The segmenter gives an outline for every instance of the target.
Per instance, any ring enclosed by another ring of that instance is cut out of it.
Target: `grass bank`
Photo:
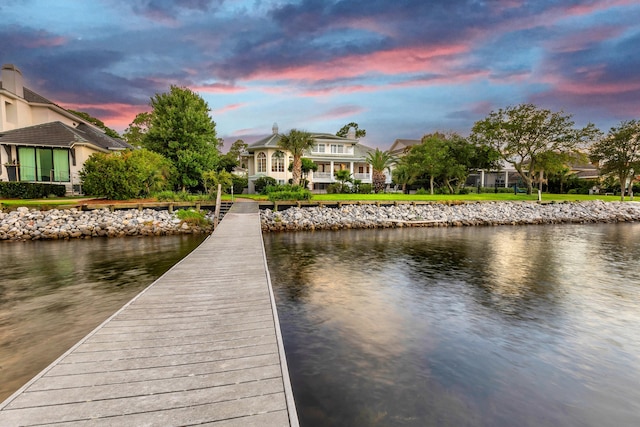
[[[423,201],[445,202],[448,201],[538,201],[537,194],[533,195],[505,193],[488,193],[457,195],[408,195],[396,193],[385,193],[383,194],[313,194],[312,201],[337,201],[346,202],[369,201],[396,201],[400,202]],[[611,202],[620,200],[620,196],[591,195],[569,194],[550,194],[542,193],[542,201],[577,201],[600,200]],[[263,195],[253,194],[250,195],[244,194],[239,197],[262,201],[268,200],[267,196]]]
[[[365,201],[373,202],[378,201],[396,201],[400,202],[425,201],[441,202],[456,201],[536,201],[538,195],[533,195],[505,193],[488,193],[457,195],[408,195],[397,193],[385,193],[381,194],[313,194],[312,201],[354,202]],[[79,207],[91,198],[81,197],[67,197],[63,198],[54,198],[27,200],[23,199],[0,199],[0,208],[12,209],[23,206],[35,209],[65,209],[75,207]],[[548,194],[544,193],[541,200],[549,202],[600,200],[609,202],[620,201],[620,196],[565,194]],[[268,201],[268,196],[256,194],[242,194],[233,198],[247,198],[260,201]],[[232,199],[231,195],[223,195],[222,200],[228,201]],[[131,200],[129,201],[117,201],[123,203],[129,202],[134,204],[141,201]],[[146,203],[151,199],[145,199]]]

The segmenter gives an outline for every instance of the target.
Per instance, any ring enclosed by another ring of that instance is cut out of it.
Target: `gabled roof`
[[[252,143],[247,146],[247,151],[252,151],[256,149],[267,148],[274,148],[278,146],[278,142],[282,135],[280,134],[272,134],[268,136]],[[359,145],[358,141],[353,139],[345,138],[328,133],[324,133],[310,132],[312,138],[318,140],[329,141],[333,141],[355,145],[356,147]]]
[[[390,153],[396,154],[400,154],[410,147],[415,145],[420,144],[421,140],[407,139],[396,139],[389,150]]]
[[[90,144],[101,150],[121,150],[132,147],[124,141],[110,137],[106,135],[81,122],[76,129],[58,121],[2,132],[0,134],[0,144],[11,145],[34,146],[59,147],[69,148],[76,144]]]
[[[47,104],[58,105],[44,97],[27,88],[28,87],[23,87],[24,97],[24,99],[30,103],[34,103]]]
[[[280,134],[272,134],[268,136],[252,143],[247,146],[247,151],[252,149],[263,148],[272,148],[277,147],[278,142],[281,136]]]

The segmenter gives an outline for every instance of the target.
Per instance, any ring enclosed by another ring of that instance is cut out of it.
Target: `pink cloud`
[[[609,0],[607,1],[595,1],[590,4],[577,4],[564,7],[561,6],[558,8],[563,10],[562,14],[574,16],[581,16],[590,14],[598,11],[610,9],[614,7],[629,6],[637,5],[637,0]]]
[[[556,85],[556,89],[562,92],[583,95],[596,95],[617,94],[640,90],[640,82],[619,82],[595,83],[588,81],[561,81]]]
[[[259,70],[251,77],[255,79],[278,80],[284,80],[315,81],[357,77],[369,73],[378,73],[388,75],[393,75],[404,73],[427,72],[442,69],[442,63],[454,56],[468,51],[469,47],[461,44],[446,46],[427,46],[416,48],[403,48],[364,54],[349,55],[326,62],[292,67],[282,70]]]
[[[315,88],[303,91],[303,95],[311,97],[324,96],[335,93],[345,94],[363,92],[372,92],[380,89],[380,86],[370,85],[339,85],[337,86],[330,86],[323,88]]]
[[[52,37],[46,32],[41,30],[36,34],[36,38],[24,41],[24,47],[29,48],[33,48],[52,47],[64,45],[68,40],[62,36]]]
[[[209,93],[234,93],[241,92],[246,90],[246,88],[224,83],[213,83],[209,84],[204,84],[190,87],[195,91]]]
[[[230,104],[220,108],[213,110],[214,113],[219,114],[223,114],[227,112],[239,109],[244,107],[248,104],[244,103],[237,103],[233,104]]]
[[[361,106],[353,105],[345,105],[343,106],[335,107],[313,117],[313,119],[328,120],[348,117],[352,117],[367,110]]]
[[[132,105],[119,103],[105,104],[92,104],[70,103],[65,103],[62,107],[78,111],[84,111],[101,120],[108,126],[121,132],[128,127],[138,113],[149,111],[149,105]]]
[[[624,28],[617,26],[605,26],[598,28],[590,28],[586,30],[578,32],[574,32],[565,37],[557,39],[552,39],[549,44],[553,50],[565,53],[578,51],[592,44],[597,43],[617,37],[624,32]]]

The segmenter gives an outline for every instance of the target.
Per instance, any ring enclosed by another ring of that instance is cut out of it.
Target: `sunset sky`
[[[0,62],[14,64],[23,72],[25,86],[67,108],[86,111],[122,133],[138,112],[149,111],[149,100],[154,94],[168,91],[171,84],[189,87],[207,100],[219,136],[225,139],[225,149],[238,138],[250,142],[268,134],[276,121],[282,133],[294,128],[334,133],[348,122],[356,122],[368,132],[362,143],[387,150],[396,138],[418,139],[434,131],[456,131],[466,136],[475,122],[495,109],[530,102],[544,108],[572,114],[578,126],[591,122],[605,131],[622,120],[640,119],[640,0],[523,1],[519,0],[299,0],[2,0],[0,7]]]

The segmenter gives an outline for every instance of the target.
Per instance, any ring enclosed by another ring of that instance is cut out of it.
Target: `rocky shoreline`
[[[55,209],[43,211],[21,207],[14,211],[8,212],[0,212],[0,240],[11,241],[38,240],[52,240],[76,238],[109,237],[140,236],[156,236],[178,234],[190,234],[209,233],[212,227],[203,227],[180,220],[172,213],[150,209],[137,210],[137,209],[111,211],[107,209],[84,211],[74,208],[62,210]]]
[[[486,202],[451,204],[432,203],[428,204],[402,204],[395,206],[357,205],[346,205],[336,208],[319,207],[303,208],[294,207],[278,212],[268,209],[261,211],[262,230],[266,232],[313,230],[327,230],[404,227],[420,226],[424,227],[455,226],[478,226],[574,223],[602,223],[640,221],[640,203],[630,202],[606,202],[597,201],[550,203],[522,202]]]
[[[523,202],[488,202],[449,204],[434,203],[426,204],[400,204],[391,206],[361,205],[344,205],[338,208],[318,207],[293,207],[282,211],[264,210],[260,212],[262,230],[266,232],[409,227],[474,226],[574,223],[602,223],[640,221],[640,203],[588,201],[581,202],[547,203]],[[10,212],[0,212],[0,241],[53,240],[79,238],[138,236],[157,236],[177,234],[198,234],[212,232],[212,226],[200,226],[178,219],[176,214],[161,210],[147,209],[112,210],[106,209],[83,211],[75,208],[62,210],[55,209],[43,211],[22,207]]]

